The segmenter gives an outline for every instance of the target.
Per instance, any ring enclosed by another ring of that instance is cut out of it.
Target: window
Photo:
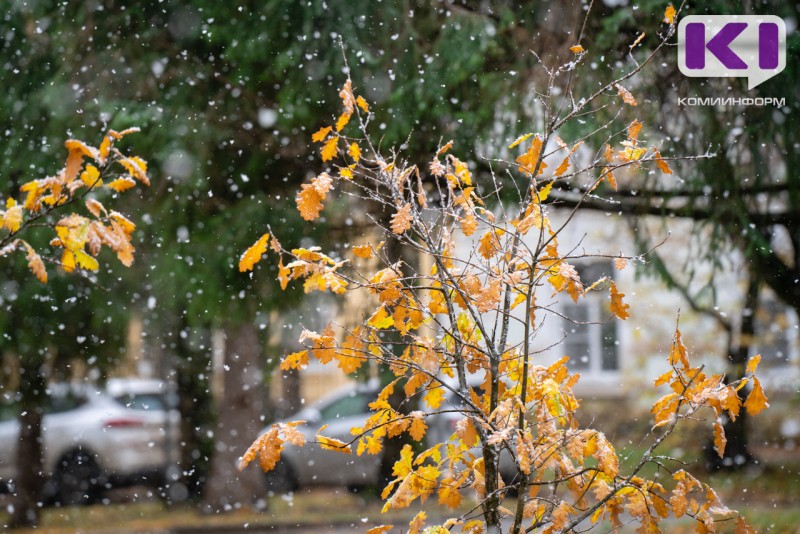
[[[574,370],[593,373],[614,372],[619,369],[617,323],[611,317],[608,298],[605,293],[592,291],[576,303],[569,299],[563,303],[562,312],[565,317],[563,325],[565,338],[562,348],[564,354],[570,356],[569,367]],[[575,267],[581,279],[587,286],[604,276],[611,276],[612,267],[610,262],[597,262]]]

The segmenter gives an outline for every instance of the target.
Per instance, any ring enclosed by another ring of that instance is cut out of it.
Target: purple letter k
[[[705,69],[705,52],[706,48],[728,69],[748,69],[747,64],[729,48],[730,43],[747,27],[747,23],[739,22],[732,22],[727,24],[705,44],[705,25],[701,23],[690,23],[686,25],[686,46],[685,51],[687,69]]]

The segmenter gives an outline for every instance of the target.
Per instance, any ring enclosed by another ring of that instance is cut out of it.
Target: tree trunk
[[[255,466],[238,472],[238,463],[241,456],[257,436],[263,425],[261,418],[264,406],[263,391],[263,372],[260,360],[261,346],[256,327],[250,323],[226,329],[226,336],[223,381],[224,391],[221,399],[214,437],[215,443],[209,478],[205,487],[203,503],[204,511],[211,512],[230,511],[257,502],[265,496],[266,491],[264,479],[260,471]]]
[[[208,475],[210,458],[213,454],[213,440],[208,439],[208,431],[213,429],[214,419],[212,398],[210,392],[209,373],[211,369],[210,360],[207,356],[191,350],[179,338],[178,353],[179,362],[176,379],[178,384],[178,407],[181,417],[180,425],[182,441],[180,465],[186,474],[184,479],[189,497],[199,499],[202,495],[203,487]]]
[[[20,431],[17,446],[16,456],[17,476],[15,483],[13,511],[8,525],[12,528],[37,526],[39,518],[39,503],[42,499],[42,491],[44,486],[42,432],[42,408],[45,397],[45,380],[40,371],[43,363],[38,357],[21,357],[20,381],[21,409],[18,421]]]

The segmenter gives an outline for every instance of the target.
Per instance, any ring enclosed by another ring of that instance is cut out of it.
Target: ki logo
[[[693,15],[682,18],[678,27],[678,60],[680,72],[689,77],[748,77],[748,89],[752,89],[784,70],[786,63],[786,29],[784,21],[779,17],[772,15]]]

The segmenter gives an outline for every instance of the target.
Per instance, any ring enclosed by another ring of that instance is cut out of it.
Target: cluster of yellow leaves
[[[114,142],[131,133],[138,132],[138,128],[131,128],[120,132],[110,130],[104,137],[98,149],[72,138],[64,143],[68,153],[64,168],[55,176],[29,181],[19,188],[26,198],[21,204],[12,198],[6,199],[6,211],[0,211],[0,228],[6,228],[11,239],[28,221],[39,220],[47,222],[47,218],[54,209],[85,197],[85,208],[92,218],[73,213],[58,220],[52,227],[57,235],[49,244],[63,249],[60,264],[67,273],[78,267],[92,272],[100,269],[97,257],[104,245],[113,250],[124,266],[131,266],[134,250],[130,240],[136,225],[116,211],[109,211],[95,198],[88,195],[102,188],[116,192],[122,192],[134,186],[137,181],[148,186],[147,163],[140,157],[124,155],[113,147]],[[41,282],[46,283],[48,279],[43,259],[29,243],[20,239],[13,239],[9,244],[10,250],[23,245],[30,269]],[[100,175],[111,174],[115,163],[120,165],[127,172],[106,184]],[[94,163],[84,162],[89,157]]]
[[[672,392],[661,397],[654,404],[651,410],[654,416],[654,428],[675,423],[678,419],[691,416],[701,408],[708,407],[714,412],[714,441],[716,450],[720,457],[723,457],[727,440],[719,418],[724,414],[733,421],[737,418],[743,406],[750,415],[758,414],[769,405],[759,380],[754,375],[761,358],[760,354],[755,356],[748,362],[745,378],[726,385],[723,375],[706,375],[700,367],[691,367],[689,361],[686,348],[681,339],[681,332],[676,329],[673,345],[669,356],[670,370],[656,379],[655,383],[656,387],[668,384]],[[754,385],[745,402],[739,396],[738,392],[750,382]]]
[[[345,142],[346,153],[353,163],[347,163],[340,168],[340,177],[348,180],[353,178],[353,171],[362,158],[362,151],[358,143],[354,141],[348,144],[340,134],[349,123],[352,116],[359,109],[365,113],[369,113],[369,106],[364,98],[353,93],[352,83],[349,78],[342,88],[339,94],[343,104],[344,110],[337,120],[335,126],[326,126],[321,128],[312,135],[312,141],[321,144],[320,152],[322,161],[326,162],[334,160],[340,153],[340,141]],[[304,184],[296,199],[298,209],[305,220],[311,221],[316,219],[323,208],[322,203],[333,186],[333,178],[326,173],[322,173],[309,184]]]

